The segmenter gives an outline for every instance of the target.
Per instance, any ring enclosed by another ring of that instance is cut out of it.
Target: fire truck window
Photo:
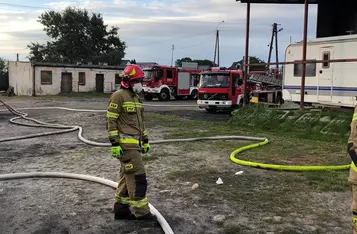
[[[158,80],[162,79],[163,75],[163,71],[161,70],[157,70],[156,73],[156,80]]]
[[[233,84],[236,86],[240,86],[244,83],[243,82],[239,75],[234,75],[232,76],[233,80]]]
[[[172,70],[166,70],[166,78],[171,78],[169,79],[173,78],[173,74]]]
[[[194,86],[197,86],[199,82],[200,78],[200,76],[198,75],[194,75]]]

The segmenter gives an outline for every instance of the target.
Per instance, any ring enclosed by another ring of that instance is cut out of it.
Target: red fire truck
[[[241,107],[243,104],[244,88],[243,86],[242,71],[239,69],[230,70],[225,68],[211,68],[213,70],[201,72],[200,77],[197,103],[200,109],[204,108],[209,112],[215,112],[218,110],[230,110]],[[265,74],[266,72],[258,71],[256,72],[250,72],[247,81],[247,100],[254,103],[260,102],[267,103],[282,103],[281,80],[274,77],[277,76]]]
[[[198,91],[197,85],[199,81],[199,74],[203,71],[196,68],[182,68],[166,66],[156,66],[143,68],[144,74],[145,72],[145,77],[143,81],[144,97],[147,101],[157,97],[160,101],[170,100],[172,96],[176,99],[181,99],[185,97],[192,99],[197,99],[197,95]]]

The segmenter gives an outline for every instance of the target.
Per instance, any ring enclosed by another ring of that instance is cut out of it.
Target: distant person
[[[351,207],[352,211],[352,226],[353,234],[357,234],[357,166],[357,113],[357,104],[355,107],[353,116],[352,121],[350,126],[351,130],[351,132],[348,140],[347,149],[352,161],[349,173],[349,177],[348,179],[351,185],[352,189],[352,203]]]
[[[107,129],[110,142],[112,146],[111,151],[113,157],[119,159],[121,165],[118,186],[115,193],[114,216],[115,219],[133,219],[153,221],[157,221],[156,216],[151,214],[148,200],[146,196],[147,186],[146,172],[142,158],[141,153],[147,153],[150,149],[149,141],[143,118],[143,108],[142,103],[137,94],[142,92],[142,81],[144,77],[144,73],[138,65],[128,64],[121,75],[123,78],[120,89],[112,94],[109,100],[107,108]]]

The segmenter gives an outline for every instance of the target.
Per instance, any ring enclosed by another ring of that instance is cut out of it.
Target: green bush
[[[0,59],[0,91],[3,91],[8,89],[9,85],[9,78],[7,62],[5,59],[1,58]]]
[[[348,112],[328,111],[320,109],[306,110],[288,110],[272,109],[265,106],[257,104],[239,109],[232,112],[232,117],[229,124],[231,124],[250,127],[256,130],[260,129],[266,131],[272,131],[284,134],[292,134],[300,137],[309,138],[325,138],[344,139],[348,136],[350,129],[350,123],[352,116],[352,112]]]

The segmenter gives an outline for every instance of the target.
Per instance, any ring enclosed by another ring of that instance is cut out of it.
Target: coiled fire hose
[[[265,145],[269,143],[269,139],[265,138],[243,136],[214,136],[210,137],[191,138],[179,139],[171,139],[152,141],[149,144],[155,144],[198,141],[205,140],[244,140],[259,141],[259,142],[238,148],[230,154],[230,160],[235,163],[246,166],[267,169],[290,171],[311,171],[334,170],[345,170],[349,168],[351,164],[343,165],[321,166],[308,166],[286,165],[269,164],[247,161],[236,158],[236,155],[243,151]],[[71,132],[78,130],[78,138],[83,142],[92,146],[105,147],[111,147],[110,143],[103,143],[91,141],[82,137],[83,129],[79,126],[70,126],[58,124],[53,124],[44,122],[28,117],[28,114],[16,110],[0,100],[0,102],[13,114],[17,116],[9,120],[13,124],[31,127],[41,127],[57,129],[61,129],[63,130],[28,135],[24,136],[6,138],[0,139],[0,143],[3,142],[25,139]],[[36,172],[34,173],[17,173],[0,175],[0,181],[4,180],[25,178],[38,177],[53,177],[78,179],[96,182],[116,188],[117,183],[106,179],[85,175],[68,173],[54,172]],[[152,213],[156,215],[161,226],[165,233],[173,233],[172,229],[162,215],[150,204],[150,208],[152,208]],[[30,108],[18,108],[21,109],[34,109],[38,110],[45,109],[57,109],[80,112],[106,112],[106,110],[78,109],[59,107],[34,107]],[[23,119],[37,123],[38,124],[33,124],[16,122],[17,119]],[[144,106],[163,106],[163,105],[150,105],[144,104]],[[174,105],[164,105],[167,106],[173,107]],[[178,105],[182,107],[187,105]]]

